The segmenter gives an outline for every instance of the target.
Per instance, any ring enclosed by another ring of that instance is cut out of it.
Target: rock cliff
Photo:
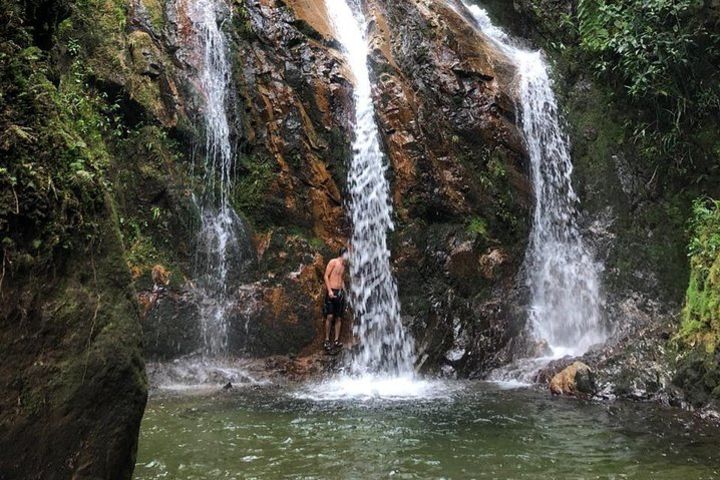
[[[95,2],[50,1],[40,5],[3,0],[0,152],[2,267],[2,369],[0,478],[128,478],[132,470],[138,430],[146,395],[143,358],[169,360],[198,351],[199,313],[193,294],[198,212],[193,196],[201,179],[196,160],[203,142],[199,120],[202,93],[187,1],[144,0]],[[495,355],[523,324],[507,300],[522,260],[530,205],[521,140],[514,121],[512,66],[449,4],[419,0],[366,2],[376,109],[389,171],[397,226],[390,238],[405,322],[417,337],[421,369],[466,375],[502,361]],[[239,0],[231,3],[232,16],[222,26],[230,42],[233,69],[230,114],[237,162],[231,201],[246,227],[244,248],[234,264],[230,351],[235,355],[312,354],[319,346],[323,264],[350,235],[345,210],[346,166],[350,156],[353,81],[321,0]]]
[[[509,339],[504,299],[521,261],[526,234],[529,189],[523,170],[523,148],[515,123],[512,92],[513,67],[454,8],[431,2],[407,1],[387,5],[382,2],[367,3],[375,102],[383,143],[388,157],[397,228],[391,239],[405,320],[420,340],[424,368],[435,370],[443,366],[468,372],[490,358]],[[231,34],[235,58],[236,118],[235,133],[240,152],[234,206],[247,220],[254,246],[247,254],[254,264],[236,284],[238,305],[232,320],[231,348],[234,353],[260,355],[311,352],[318,344],[320,333],[320,298],[324,263],[349,236],[349,226],[344,213],[346,165],[350,157],[353,82],[321,1],[236,3]],[[152,301],[145,317],[148,354],[153,358],[171,358],[192,353],[197,348],[196,313],[187,289],[181,284]],[[173,275],[192,279],[192,265],[182,261]],[[185,23],[176,12],[174,23],[164,25],[166,33]],[[468,339],[466,348],[445,356],[461,339]],[[149,262],[138,279],[149,287]],[[192,231],[188,231],[184,243],[192,245]],[[192,74],[179,72],[179,83]],[[165,51],[183,47],[166,44]]]
[[[143,359],[166,361],[198,353],[201,333],[196,287],[204,91],[189,0],[0,0],[0,478],[129,478],[147,390]],[[391,187],[396,229],[389,236],[404,322],[417,341],[418,369],[455,377],[482,377],[522,348],[525,293],[519,281],[532,205],[523,142],[516,126],[514,67],[464,15],[456,0],[365,0],[359,3],[367,20],[375,109]],[[242,219],[242,248],[232,260],[229,349],[232,356],[312,355],[320,349],[323,267],[350,235],[346,216],[347,165],[352,155],[353,79],[322,0],[234,0],[221,27],[228,39],[232,71],[229,111],[235,153],[231,204]],[[687,187],[660,166],[643,162],[638,142],[624,128],[637,109],[615,90],[617,85],[592,75],[582,60],[593,60],[577,46],[576,1],[488,1],[486,7],[508,30],[544,48],[555,63],[556,86],[572,138],[575,182],[585,210],[579,222],[605,265],[606,316],[616,336],[583,358],[595,373],[602,396],[680,399],[673,384],[674,356],[681,358],[675,381],[697,406],[718,397],[715,319],[707,313],[714,294],[691,284],[684,313],[691,336],[678,336],[678,313],[688,279],[685,225],[693,195],[713,189],[713,121],[705,119],[692,139],[700,187]],[[693,281],[715,260],[701,252],[713,248],[714,216],[709,214],[698,240],[706,246],[693,253]],[[574,359],[566,359],[540,373],[550,378]],[[703,340],[691,357],[687,343]]]
[[[692,38],[692,54],[679,53],[667,59],[684,63],[676,74],[664,74],[665,84],[655,77],[639,95],[634,95],[624,66],[639,60],[634,56],[592,49],[593,42],[603,35],[593,35],[592,22],[608,22],[591,9],[601,3],[552,0],[503,2],[491,0],[483,3],[494,17],[510,31],[544,49],[555,65],[557,91],[564,111],[573,148],[574,180],[584,209],[581,221],[604,265],[605,317],[615,333],[606,346],[589,353],[583,360],[595,368],[602,395],[654,400],[685,406],[717,406],[717,377],[714,332],[705,301],[715,295],[713,287],[698,289],[697,278],[705,276],[715,258],[707,239],[713,230],[714,204],[707,198],[720,196],[714,172],[718,149],[717,126],[717,103],[708,110],[692,95],[716,97],[717,90],[709,79],[717,75],[715,47],[720,38],[714,34],[720,21],[717,1],[685,3],[682,15],[669,23],[645,14],[642,2],[616,2],[616,13],[634,27],[623,30],[611,30],[616,40],[631,41],[646,33],[650,44],[659,49],[663,35],[674,39],[681,34]],[[685,103],[683,121],[666,123],[657,113],[658,106],[681,99]],[[663,94],[675,82],[687,93]],[[552,372],[575,361],[569,358],[546,369]],[[691,88],[686,74],[691,71],[696,82]],[[676,5],[663,2],[662,9]]]

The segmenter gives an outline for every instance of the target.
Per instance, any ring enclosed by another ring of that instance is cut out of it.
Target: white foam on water
[[[529,382],[522,381],[517,379],[510,379],[508,380],[490,380],[489,382],[496,386],[502,390],[514,390],[528,388],[534,385]]]
[[[267,384],[270,382],[257,376],[250,369],[247,361],[228,359],[209,359],[192,357],[180,359],[171,362],[161,363],[152,362],[147,364],[147,368],[150,384],[160,391],[183,393],[200,393],[214,391],[230,382],[235,387],[245,385],[260,385]]]
[[[321,383],[306,385],[293,395],[297,398],[311,400],[316,402],[349,400],[370,401],[378,400],[391,401],[404,401],[416,399],[431,399],[450,398],[451,394],[462,386],[457,382],[446,382],[438,380],[425,380],[412,376],[397,377],[366,375],[355,377],[343,377],[326,381]]]

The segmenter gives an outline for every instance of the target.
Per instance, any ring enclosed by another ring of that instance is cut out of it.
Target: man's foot
[[[323,347],[325,351],[329,351],[331,347],[331,342],[329,340],[325,340],[323,344]]]
[[[333,348],[338,349],[338,350],[342,348],[342,345],[340,341],[336,340],[333,345]]]

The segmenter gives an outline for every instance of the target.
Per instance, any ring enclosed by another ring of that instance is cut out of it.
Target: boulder
[[[597,391],[594,373],[589,366],[579,361],[576,361],[554,376],[550,382],[549,387],[552,394],[557,395],[586,396],[591,396]]]
[[[62,262],[55,259],[54,271],[45,273],[25,270],[8,271],[10,281],[3,289],[4,298],[0,303],[0,340],[2,355],[0,406],[0,479],[130,479],[135,463],[138,434],[147,394],[138,311],[132,296],[131,278],[123,254],[117,223],[109,206],[91,217],[99,226],[91,248],[68,252]]]

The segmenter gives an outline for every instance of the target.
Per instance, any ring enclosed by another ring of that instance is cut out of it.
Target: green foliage
[[[579,27],[583,47],[589,51],[601,54],[595,65],[602,72],[610,70],[626,79],[628,92],[635,97],[653,94],[664,96],[681,93],[678,89],[678,83],[674,77],[675,73],[688,64],[698,36],[703,34],[703,25],[684,21],[694,1],[655,0],[649,1],[602,2],[581,0],[578,7]]]
[[[69,38],[66,49],[70,63],[53,84],[48,77],[58,74],[49,68],[48,54],[32,45],[33,39],[23,29],[19,7],[3,1],[0,7],[9,23],[2,28],[8,28],[11,34],[2,33],[7,41],[0,45],[0,204],[0,226],[4,259],[23,259],[24,266],[41,265],[51,260],[57,251],[91,246],[98,229],[97,218],[104,209],[105,172],[110,161],[104,139],[117,128],[115,108],[103,94],[94,90],[88,83],[89,75],[82,57],[82,47],[71,33],[73,22],[63,21],[59,28]]]
[[[709,352],[715,351],[720,332],[720,201],[708,199],[698,199],[693,204],[693,216],[690,224],[691,236],[688,252],[691,264],[690,282],[687,291],[680,336],[687,341],[702,343]]]
[[[120,218],[120,223],[122,235],[125,244],[126,252],[126,261],[134,276],[145,274],[150,272],[154,265],[159,264],[167,266],[171,263],[156,246],[152,238],[144,233],[150,228],[149,223],[130,219]]]
[[[273,166],[271,162],[263,157],[242,156],[238,161],[240,168],[246,173],[239,178],[236,185],[235,185],[233,199],[234,208],[247,214],[252,216],[262,211],[267,200],[266,195],[273,176]]]
[[[691,157],[693,128],[706,118],[720,113],[720,85],[717,81],[717,66],[720,62],[720,34],[709,22],[702,0],[625,0],[614,2],[603,0],[580,0],[578,7],[578,32],[581,47],[588,56],[595,73],[612,84],[622,86],[631,102],[640,107],[637,117],[632,118],[626,125],[633,133],[633,140],[639,145],[647,158],[654,159],[674,156],[677,166]]]
[[[467,226],[467,232],[472,235],[485,239],[488,237],[488,229],[487,222],[483,219],[479,217],[472,217],[469,222]]]
[[[248,40],[252,40],[256,38],[256,35],[253,28],[252,21],[249,14],[244,0],[235,0],[234,3],[235,7],[233,19],[235,28],[241,38]]]

